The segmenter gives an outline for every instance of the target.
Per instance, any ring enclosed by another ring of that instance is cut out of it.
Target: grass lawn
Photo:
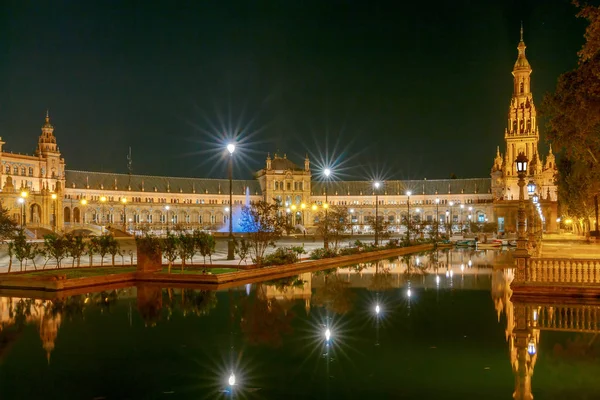
[[[127,267],[102,267],[94,268],[85,267],[70,269],[72,268],[61,270],[62,269],[43,271],[33,271],[29,273],[18,275],[21,276],[44,276],[65,275],[67,279],[81,278],[86,277],[100,276],[124,273],[135,272],[138,267],[132,266]]]
[[[184,269],[183,274],[181,271],[181,267],[177,265],[171,268],[171,274],[175,274],[194,275],[203,274],[203,269],[201,268],[188,269]],[[213,274],[218,274],[235,272],[239,270],[232,268],[207,268],[205,272]],[[168,273],[168,268],[163,266],[162,273]]]

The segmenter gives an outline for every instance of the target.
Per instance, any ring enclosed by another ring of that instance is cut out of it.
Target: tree
[[[275,247],[275,243],[282,235],[285,224],[285,218],[280,215],[277,203],[269,203],[265,201],[259,201],[259,202],[243,208],[240,224],[243,231],[248,232],[248,236],[253,262],[258,265],[262,264],[265,252],[268,247]]]
[[[83,239],[80,235],[67,234],[64,236],[67,242],[68,252],[69,255],[72,259],[72,266],[74,267],[76,261],[79,268],[81,258],[84,254],[86,249],[86,244]]]
[[[365,218],[366,222],[370,225],[374,232],[376,233],[379,240],[383,240],[389,238],[390,234],[389,233],[389,228],[390,224],[388,220],[385,220],[384,215],[378,215],[377,221],[374,216],[368,216]]]
[[[541,116],[548,118],[548,129],[547,140],[553,144],[555,149],[562,153],[562,160],[557,166],[559,171],[558,190],[564,213],[580,221],[589,229],[590,223],[591,209],[597,208],[598,194],[600,190],[600,7],[574,3],[580,8],[577,16],[586,19],[589,23],[584,34],[586,41],[578,54],[579,60],[577,68],[564,74],[559,77],[555,91],[545,96],[542,106]]]
[[[333,251],[337,250],[339,241],[343,238],[344,234],[351,228],[351,219],[347,207],[343,206],[331,206],[326,213],[321,211],[318,215],[318,221],[316,225],[318,233],[324,236],[327,233],[328,242],[333,242],[334,247]],[[327,226],[327,231],[326,233],[325,231]]]
[[[9,215],[8,209],[0,205],[0,241],[5,241],[11,238],[14,234],[17,226],[16,222],[11,219]]]
[[[60,268],[61,262],[68,254],[67,241],[61,237],[56,234],[52,233],[44,236],[44,250],[47,259],[46,264],[49,259],[54,259],[56,262],[57,268]]]
[[[120,254],[120,244],[112,234],[108,234],[106,239],[108,253],[111,254],[112,260],[112,264],[114,267],[115,263],[115,259],[116,255]]]
[[[87,248],[86,254],[89,256],[89,267],[93,267],[93,258],[94,254],[98,253],[100,244],[99,242],[99,238],[97,237],[92,237],[87,243],[86,249]]]
[[[97,251],[101,258],[101,266],[103,266],[104,258],[110,252],[111,246],[113,246],[112,242],[115,238],[109,233],[94,238],[97,243]],[[114,257],[113,259],[113,265],[114,263]]]
[[[13,237],[12,247],[12,251],[15,257],[20,263],[20,270],[23,271],[23,263],[25,260],[25,271],[27,266],[27,260],[32,260],[35,269],[37,270],[35,263],[35,259],[39,252],[37,245],[28,241],[23,229],[19,229]]]
[[[240,265],[242,261],[245,261],[248,254],[250,250],[250,245],[249,241],[248,241],[243,238],[234,241],[234,251],[236,255],[240,258],[238,265]]]
[[[209,256],[210,261],[212,265],[212,255],[214,253],[216,246],[216,241],[212,235],[204,232],[196,231],[194,237],[194,242],[196,247],[204,259],[204,264],[206,264],[206,256]]]
[[[12,268],[12,264],[14,253],[14,246],[13,242],[9,242],[8,245],[7,251],[9,258],[9,262],[8,271],[6,272],[10,273]]]
[[[168,232],[166,237],[161,243],[163,256],[167,259],[168,263],[168,273],[172,272],[171,271],[171,267],[179,255],[178,251],[178,247],[179,239],[175,234]]]
[[[194,237],[192,234],[184,233],[179,233],[178,248],[179,256],[182,260],[181,269],[182,273],[185,266],[185,260],[189,258],[191,262],[193,262],[193,258],[196,253],[196,247]]]

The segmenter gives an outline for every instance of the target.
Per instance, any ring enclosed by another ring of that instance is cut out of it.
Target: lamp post
[[[52,199],[52,217],[53,219],[52,224],[52,228],[53,232],[56,232],[56,205],[57,195],[56,193],[52,193],[51,197]]]
[[[101,219],[100,223],[102,228],[102,232],[104,232],[104,228],[105,212],[105,204],[107,200],[108,199],[104,196],[101,196],[100,199],[101,205],[102,203],[102,209],[101,207],[102,212]]]
[[[323,169],[323,174],[325,177],[325,202],[323,206],[325,210],[324,239],[324,248],[328,250],[328,210],[327,212],[328,206],[328,190],[327,192],[328,181],[332,171],[328,168]]]
[[[84,224],[86,223],[85,214],[86,209],[87,201],[86,199],[82,199],[81,198],[80,203],[82,206],[83,214],[82,223]]]
[[[469,233],[471,233],[471,228],[472,216],[472,212],[473,208],[470,206],[469,205],[468,212],[469,210],[468,221],[468,225]]]
[[[373,186],[375,197],[375,221],[374,226],[375,232],[375,236],[374,243],[377,247],[379,243],[378,239],[379,233],[378,218],[378,192],[381,185],[382,184],[378,181],[373,182]]]
[[[126,206],[127,200],[124,196],[122,199],[121,197],[121,202],[123,205],[123,231],[126,232],[126,220],[127,222],[126,213]]]
[[[171,206],[167,205],[163,208],[165,208],[166,214],[167,230],[167,236],[169,232],[169,213],[170,207]]]
[[[517,273],[522,272],[521,279],[524,279],[525,258],[529,256],[527,249],[527,239],[525,229],[525,220],[526,218],[524,192],[525,180],[528,164],[528,159],[524,153],[519,153],[515,161],[518,174],[519,197],[518,210],[518,219],[517,230],[518,234],[517,243],[517,248],[514,254],[515,258],[521,258],[522,260],[517,260],[518,264],[518,267],[523,267],[520,272],[518,269]]]
[[[300,208],[301,208],[302,224],[305,232],[306,232],[305,227],[305,213],[306,205],[305,203],[301,203]]]
[[[436,197],[435,201],[436,207],[436,241],[439,240],[439,205],[440,199]]]
[[[454,202],[452,201],[449,202],[450,210],[449,208],[450,212],[450,236],[452,236],[453,232],[453,221],[452,208],[454,204]]]
[[[533,196],[535,193],[536,186],[532,179],[527,185],[528,198],[532,200],[530,204],[530,214],[528,218],[527,225],[527,229],[529,240],[532,244],[534,240],[534,226],[533,228],[534,220],[534,211]]]
[[[463,232],[464,227],[463,220],[463,216],[464,204],[460,204],[460,223],[460,234],[464,233]]]
[[[22,221],[21,225],[23,229],[26,225],[26,199],[28,196],[28,192],[24,190],[20,193],[19,203],[21,204],[22,210]]]
[[[232,212],[233,208],[232,195],[233,194],[232,187],[233,158],[233,154],[235,150],[235,144],[231,143],[227,145],[227,149],[230,155],[228,164],[229,180],[229,228],[228,247],[227,260],[234,260],[234,244],[232,218]]]
[[[351,236],[353,235],[354,225],[353,227],[354,221],[353,222],[354,214],[354,209],[352,208],[350,209],[349,210],[350,218]]]
[[[407,219],[407,242],[410,243],[410,227],[411,223],[410,208],[410,197],[412,193],[411,191],[407,191],[406,193],[407,197],[407,214],[408,212]]]
[[[295,227],[296,223],[297,211],[297,206],[294,204],[292,204],[290,208],[292,212],[292,220],[291,222]]]

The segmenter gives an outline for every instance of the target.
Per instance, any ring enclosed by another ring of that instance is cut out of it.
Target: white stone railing
[[[545,330],[596,333],[600,333],[600,306],[575,305],[571,306],[553,305],[542,305],[534,311],[538,328]]]
[[[578,285],[600,285],[600,259],[571,259],[549,258],[530,258],[525,272],[525,283],[544,283]]]

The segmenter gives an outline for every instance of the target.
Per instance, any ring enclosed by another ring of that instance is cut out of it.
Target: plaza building
[[[35,155],[23,155],[5,151],[5,142],[0,139],[0,200],[15,221],[39,235],[51,230],[63,232],[79,229],[102,231],[109,227],[132,233],[147,229],[160,233],[176,226],[186,229],[201,229],[226,232],[228,228],[229,207],[233,207],[234,229],[238,228],[239,215],[243,206],[262,200],[278,202],[293,224],[311,229],[325,206],[346,206],[350,212],[354,233],[372,232],[369,222],[376,212],[388,222],[391,230],[400,231],[403,221],[451,223],[456,232],[472,223],[497,222],[500,232],[517,232],[518,180],[514,161],[519,153],[525,153],[530,161],[528,179],[536,184],[544,218],[544,231],[551,232],[557,229],[557,212],[556,163],[551,150],[543,162],[538,154],[539,134],[530,83],[531,67],[525,56],[525,46],[521,32],[517,59],[513,71],[513,95],[510,103],[505,134],[505,156],[497,149],[490,178],[384,181],[377,190],[371,181],[346,181],[317,179],[311,170],[308,155],[301,168],[284,154],[266,155],[265,167],[256,173],[256,179],[232,181],[232,204],[229,204],[229,179],[189,178],[67,170],[48,113],[45,118]]]

